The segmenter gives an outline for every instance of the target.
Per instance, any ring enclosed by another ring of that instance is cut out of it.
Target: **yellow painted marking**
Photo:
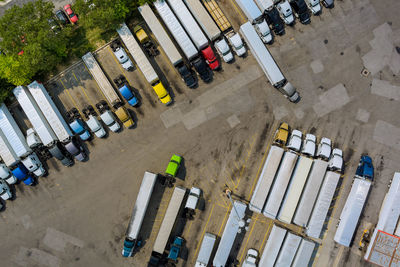
[[[191,220],[191,221],[188,227],[187,232],[188,233],[190,233],[190,230],[194,220]]]
[[[77,105],[75,101],[70,94],[69,91],[64,84],[60,78],[59,82],[60,81],[64,88],[67,94],[75,107],[81,115],[81,116],[83,115]]]
[[[215,204],[213,204],[209,215],[205,226],[204,227],[201,237],[197,244],[195,252],[195,259],[197,256],[198,250],[200,246],[200,243],[204,236],[207,226],[209,222],[215,206]]]
[[[256,224],[254,221],[253,224],[249,233],[249,235],[247,239],[244,247],[240,257],[239,260],[239,262],[242,262],[243,257],[247,247],[249,241],[251,236],[254,229],[254,227]],[[254,219],[257,220],[257,218],[258,218],[260,214],[257,214],[256,218]]]
[[[250,158],[251,153],[248,153],[248,154],[243,165],[242,164],[242,168],[239,174],[239,178],[236,187],[235,185],[235,189],[237,189],[240,183],[241,179],[243,176],[244,171],[249,158]],[[250,150],[252,150],[254,146],[255,140],[255,133],[252,138],[253,140],[250,146]]]
[[[263,240],[260,246],[259,251],[262,251],[262,247],[263,248],[266,241],[266,240],[268,233],[269,235],[270,229],[272,226],[273,222],[271,221],[264,236]]]
[[[218,232],[218,236],[220,236],[222,229],[225,224],[225,222],[227,218],[227,216],[229,212],[231,206],[231,202],[230,205],[228,207],[223,220],[220,228]]]
[[[100,88],[97,82],[94,78],[90,71],[88,69],[86,65],[84,64],[85,67],[87,71],[95,82],[97,90],[103,95],[103,97],[111,108],[113,107],[106,97],[103,92]]]
[[[239,9],[237,5],[234,1],[231,0],[231,2],[234,8],[241,18],[241,23],[245,23],[247,21],[240,10]]]
[[[74,72],[72,70],[72,73],[75,79],[79,84],[79,86],[81,89],[86,98],[90,104],[94,107],[93,103],[92,102],[88,96],[84,88],[82,88],[84,87],[80,85],[80,82],[77,78]]]
[[[344,246],[340,246],[339,249],[338,253],[333,264],[333,267],[337,267],[339,265],[340,261],[341,258],[344,250]]]

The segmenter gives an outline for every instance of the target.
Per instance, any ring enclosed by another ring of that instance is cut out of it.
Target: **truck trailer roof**
[[[273,267],[275,262],[277,258],[281,247],[287,232],[287,230],[277,226],[274,224],[271,231],[264,249],[261,256],[259,263],[259,266],[266,267]]]
[[[12,148],[10,144],[6,138],[2,130],[0,128],[0,156],[3,161],[7,166],[11,167],[18,163],[20,159],[17,155]]]

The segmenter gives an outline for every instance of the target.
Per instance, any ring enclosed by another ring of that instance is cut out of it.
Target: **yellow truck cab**
[[[281,123],[281,124],[277,130],[275,135],[274,142],[282,145],[286,145],[287,139],[288,139],[289,131],[289,127],[287,123]]]
[[[158,97],[163,104],[170,105],[172,102],[172,100],[168,92],[165,88],[161,82],[162,81],[157,80],[151,84]]]
[[[129,113],[124,106],[120,106],[115,112],[116,115],[126,128],[132,128],[135,124],[135,123],[131,117]]]
[[[150,41],[149,37],[141,26],[138,25],[134,27],[134,32],[136,36],[141,44],[144,44]]]

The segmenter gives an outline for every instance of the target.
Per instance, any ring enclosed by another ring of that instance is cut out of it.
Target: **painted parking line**
[[[84,66],[87,71],[95,82],[97,90],[99,91],[105,100],[108,104],[110,108],[114,108],[113,107],[106,97],[103,92],[100,88],[98,83],[97,82],[94,78],[92,74],[87,67],[85,63]]]
[[[231,2],[236,12],[240,17],[241,19],[241,23],[245,23],[247,20],[242,13],[236,3],[232,0],[231,1]]]
[[[223,220],[222,223],[218,232],[218,236],[220,236],[223,226],[224,226],[227,219],[227,216],[230,210],[231,204],[231,202],[226,210],[226,212]]]
[[[250,158],[252,149],[253,149],[256,138],[255,137],[255,133],[252,137],[253,141],[250,144],[250,149],[249,147],[250,152],[248,151],[244,164],[243,164],[239,174],[239,176],[237,184],[235,187],[236,190],[240,184],[241,178],[243,177],[244,171],[246,168],[247,163],[249,158]]]
[[[259,248],[259,251],[261,255],[261,253],[263,248],[267,239],[266,239],[268,235],[273,224],[273,221],[271,220],[268,226],[266,233],[265,232],[263,240]]]
[[[87,100],[90,104],[90,106],[91,104],[93,108],[94,106],[92,102],[88,96],[85,90],[78,79],[77,78],[74,72],[72,71],[71,71],[73,75],[73,76],[78,83],[78,85],[85,96]]]
[[[65,91],[69,97],[75,108],[77,109],[81,116],[83,115],[75,101],[70,94],[69,91],[64,84],[61,79],[59,80],[60,82],[63,86]]]
[[[213,204],[209,215],[205,226],[204,227],[203,231],[201,235],[201,237],[198,241],[195,252],[194,256],[196,257],[194,258],[197,258],[197,254],[200,246],[201,241],[202,241],[206,231],[207,226],[211,218],[211,216],[213,212],[215,205],[216,204]]]
[[[256,220],[257,220],[260,214],[257,214],[257,215],[250,230],[248,237],[245,244],[243,248],[243,250],[239,259],[239,262],[242,263],[242,260],[247,247],[249,241],[251,236],[252,236],[252,233],[256,224]]]

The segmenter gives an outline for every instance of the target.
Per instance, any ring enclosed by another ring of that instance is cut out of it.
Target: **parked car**
[[[245,55],[246,51],[246,49],[242,40],[239,33],[236,33],[228,37],[228,40],[232,47],[235,52],[239,57]]]
[[[274,140],[275,143],[278,143],[282,145],[286,145],[289,133],[289,126],[288,124],[283,122],[283,124],[282,122],[276,132]]]
[[[317,157],[319,157],[327,160],[330,158],[331,152],[331,141],[329,138],[323,137],[321,140],[319,145],[318,146],[317,153]]]
[[[299,152],[301,148],[302,142],[302,133],[298,130],[293,130],[292,132],[287,146],[288,148],[297,152]]]
[[[205,49],[201,50],[201,52],[204,58],[209,66],[212,70],[216,70],[220,68],[220,63],[217,58],[216,58],[214,53],[211,47],[209,46],[208,45]]]
[[[321,12],[321,8],[320,1],[318,0],[305,0],[308,7],[311,11],[313,15],[319,15]]]
[[[202,80],[207,83],[212,81],[212,74],[211,74],[207,65],[203,59],[199,57],[193,61],[193,65],[196,70],[199,74]]]
[[[356,171],[356,175],[362,177],[372,180],[374,176],[374,171],[372,163],[372,158],[367,155],[363,155],[361,158]]]
[[[281,17],[285,23],[285,24],[289,25],[293,25],[294,23],[294,18],[291,6],[290,5],[287,0],[285,0],[277,4],[277,9],[279,12]]]
[[[264,20],[260,23],[258,23],[254,25],[256,31],[264,43],[269,44],[270,44],[274,41],[273,40],[272,34],[268,25],[266,21]]]
[[[134,69],[134,65],[118,40],[116,40],[110,44],[110,46],[115,56],[118,60],[122,67],[128,71],[132,71]]]
[[[314,157],[315,155],[316,143],[316,139],[315,135],[311,134],[306,134],[305,140],[303,142],[303,146],[302,153],[309,156]]]
[[[222,57],[225,62],[231,62],[234,58],[232,53],[227,42],[226,41],[224,37],[220,40],[215,42],[215,45],[218,51]]]
[[[195,76],[192,72],[192,70],[188,68],[185,64],[181,64],[181,65],[177,67],[178,71],[182,78],[182,79],[189,88],[193,88],[197,86],[198,84],[197,80],[196,80]]]
[[[267,9],[265,13],[267,21],[270,25],[271,25],[273,30],[276,35],[282,35],[285,33],[284,24],[279,14],[278,10],[274,7],[273,7],[268,10]]]
[[[59,20],[61,24],[65,25],[71,22],[69,20],[65,13],[61,10],[57,10],[55,14],[56,18]]]
[[[309,11],[306,4],[304,0],[292,0],[290,3],[297,16],[302,24],[307,24],[311,23],[311,21]]]
[[[69,21],[73,24],[77,23],[78,19],[77,15],[74,13],[72,9],[70,4],[68,4],[64,6],[64,10],[68,17]]]
[[[335,150],[334,148],[330,157],[328,165],[328,169],[334,171],[341,171],[343,166],[343,153],[341,149],[335,148]]]

